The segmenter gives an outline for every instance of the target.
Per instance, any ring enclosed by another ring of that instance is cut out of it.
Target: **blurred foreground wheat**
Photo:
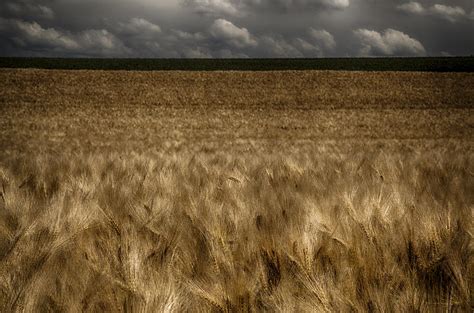
[[[355,312],[382,311],[386,312],[471,311],[473,303],[474,263],[472,238],[473,172],[472,154],[458,151],[396,151],[389,154],[361,150],[348,154],[312,153],[241,155],[224,153],[160,155],[79,154],[56,157],[41,156],[4,162],[0,169],[1,190],[0,210],[0,311],[50,312],[117,311],[150,312],[212,311]]]

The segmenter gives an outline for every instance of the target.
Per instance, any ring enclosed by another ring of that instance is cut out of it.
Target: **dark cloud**
[[[244,6],[252,9],[256,8],[266,10],[276,10],[289,12],[294,11],[310,10],[335,9],[344,9],[348,7],[350,3],[350,0],[243,0]]]
[[[52,19],[56,16],[53,11],[50,7],[40,3],[33,3],[28,1],[22,0],[24,1],[6,1],[0,4],[0,8],[3,13],[3,17],[8,17],[25,18],[32,17],[41,20],[48,19]]]
[[[162,0],[8,0],[0,4],[0,55],[37,56],[145,57],[318,57],[331,56],[466,55],[474,54],[474,17],[472,0],[422,0],[416,1],[394,0]]]

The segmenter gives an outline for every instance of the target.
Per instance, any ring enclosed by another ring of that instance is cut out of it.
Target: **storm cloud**
[[[424,0],[414,1],[392,0],[380,1],[372,0],[139,0],[8,0],[0,4],[0,55],[7,56],[100,57],[210,58],[283,57],[407,56],[474,55],[474,19],[473,2],[469,0]]]

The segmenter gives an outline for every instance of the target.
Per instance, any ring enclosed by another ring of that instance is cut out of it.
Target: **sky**
[[[333,57],[410,56],[457,56],[474,55],[474,0],[421,0],[415,1],[395,0],[161,0],[3,0],[0,4],[0,56],[68,57],[187,58]]]

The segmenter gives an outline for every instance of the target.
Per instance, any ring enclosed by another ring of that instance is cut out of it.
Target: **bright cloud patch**
[[[355,36],[359,39],[362,45],[360,52],[361,55],[366,56],[381,56],[404,55],[421,56],[426,54],[425,48],[423,46],[419,41],[402,32],[392,29],[387,29],[383,34],[376,31],[365,29],[359,29],[354,32]]]
[[[120,26],[123,31],[132,34],[153,33],[159,33],[161,32],[161,28],[157,25],[150,22],[142,18],[132,18],[126,23],[120,23]]]
[[[266,35],[259,37],[259,47],[266,57],[299,58],[307,57],[306,58],[324,57],[326,54],[326,50],[330,50],[335,46],[335,42],[333,38],[326,36],[329,34],[324,33],[324,39],[319,38],[309,35],[288,40],[278,35]],[[311,35],[311,30],[315,31],[311,28],[309,32]],[[318,30],[317,34],[321,34]],[[332,40],[328,39],[332,38]]]
[[[65,34],[62,33],[53,28],[46,29],[42,27],[42,26],[35,22],[26,22],[18,20],[11,20],[10,25],[20,36],[14,38],[17,42],[21,44],[25,44],[29,43],[37,46],[44,47],[60,48],[69,50],[76,49],[80,47],[78,42]]]
[[[184,0],[183,3],[184,5],[192,8],[198,13],[208,14],[213,15],[238,15],[238,10],[235,3],[228,0]]]
[[[397,6],[397,10],[403,11],[407,13],[419,15],[430,15],[447,20],[451,22],[456,22],[469,16],[462,7],[458,6],[449,6],[441,4],[435,4],[429,8],[425,8],[418,2],[409,2]]]
[[[219,19],[215,20],[210,29],[211,35],[216,39],[224,41],[229,44],[235,47],[240,48],[255,46],[257,45],[256,39],[253,39],[251,35],[246,28],[240,28],[228,21],[223,19]]]
[[[47,49],[51,52],[56,53],[66,52],[81,55],[123,55],[126,51],[126,49],[120,40],[107,30],[103,29],[90,29],[75,33],[58,30],[54,28],[44,28],[36,22],[29,22],[13,19],[1,19],[1,23],[0,31],[9,33],[12,39],[17,45],[27,47],[33,51]]]
[[[329,50],[333,50],[336,46],[336,42],[333,36],[328,31],[324,30],[318,30],[311,28],[309,30],[309,34],[312,39],[319,43],[325,48]]]
[[[349,0],[182,0],[182,2],[185,6],[193,8],[196,12],[201,13],[209,14],[217,16],[221,15],[240,16],[256,10],[261,11],[299,11],[310,10],[333,9],[346,9],[350,4]]]
[[[141,18],[133,18],[128,21],[124,23],[118,23],[118,27],[116,27],[116,31],[129,42],[135,44],[140,44],[140,42],[144,44],[149,44],[149,41],[156,41],[162,32],[160,26],[152,23],[145,19]]]
[[[466,13],[464,9],[458,6],[453,7],[440,4],[435,4],[430,10],[432,13],[451,22],[455,22],[460,19],[465,17]]]
[[[425,13],[425,8],[418,2],[407,2],[409,3],[405,3],[398,6],[397,7],[398,10],[413,14],[421,14]]]

